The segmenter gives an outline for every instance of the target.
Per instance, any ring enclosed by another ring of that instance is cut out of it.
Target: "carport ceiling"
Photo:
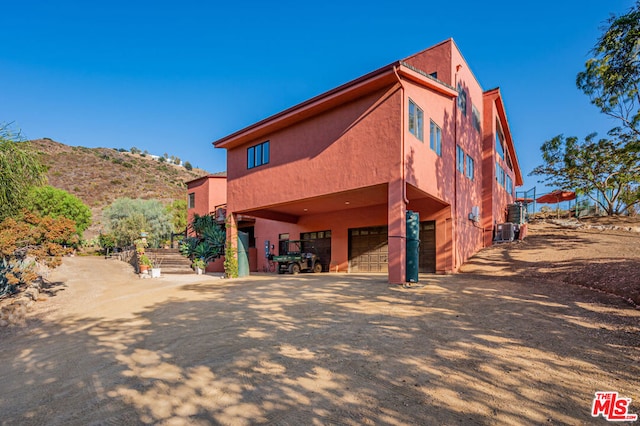
[[[387,203],[387,184],[383,184],[374,186],[309,198],[248,211],[240,212],[244,214],[269,219],[277,220],[295,223],[299,217],[307,215],[323,214],[338,211],[368,207]]]

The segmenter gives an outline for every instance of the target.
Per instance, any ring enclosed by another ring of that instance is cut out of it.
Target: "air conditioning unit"
[[[497,225],[495,239],[496,242],[509,242],[514,241],[516,232],[516,225],[513,223],[503,223]]]

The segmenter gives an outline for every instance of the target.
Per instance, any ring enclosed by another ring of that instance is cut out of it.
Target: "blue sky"
[[[462,1],[455,3],[369,1],[277,2],[254,1],[232,2],[198,1],[39,1],[23,0],[19,2],[3,2],[0,20],[0,123],[13,122],[27,139],[47,137],[66,144],[91,147],[138,148],[157,154],[169,153],[211,172],[225,170],[225,151],[212,149],[212,141],[380,67],[453,37],[484,90],[500,86],[525,179],[524,190],[539,184],[527,174],[540,163],[539,146],[546,140],[560,133],[582,137],[595,131],[603,135],[615,124],[600,113],[575,86],[575,80],[611,13],[626,13],[634,0],[582,1]]]

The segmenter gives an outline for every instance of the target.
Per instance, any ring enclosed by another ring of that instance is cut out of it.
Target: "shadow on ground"
[[[594,422],[589,413],[595,390],[614,390],[631,399],[637,413],[640,394],[636,381],[640,374],[640,314],[613,301],[608,306],[593,302],[585,291],[566,298],[565,290],[545,283],[521,283],[466,276],[429,277],[423,288],[404,289],[387,285],[384,277],[321,275],[207,282],[185,285],[168,300],[149,306],[128,319],[70,318],[58,323],[32,322],[27,336],[13,331],[1,332],[0,367],[2,424],[345,424],[578,424]]]

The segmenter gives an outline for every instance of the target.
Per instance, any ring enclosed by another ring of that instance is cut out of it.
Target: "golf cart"
[[[286,244],[287,249],[285,254],[273,255],[273,261],[278,263],[278,273],[283,275],[286,271],[291,274],[297,274],[302,271],[312,272],[317,273],[322,272],[322,266],[313,246],[306,244],[306,250],[302,252],[303,243],[309,243],[309,240],[289,240]]]

